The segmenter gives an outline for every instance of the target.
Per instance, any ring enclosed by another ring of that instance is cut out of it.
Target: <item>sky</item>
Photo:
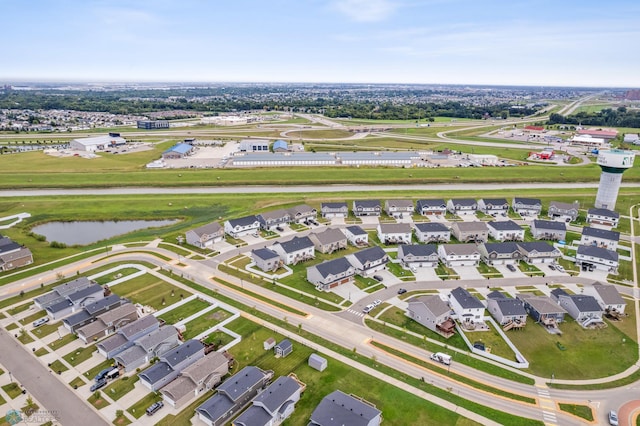
[[[640,87],[640,0],[537,0],[521,1],[487,0],[127,0],[33,0],[27,3],[17,0],[0,0],[2,45],[0,65],[0,81],[68,81],[261,82],[394,83],[557,86]]]

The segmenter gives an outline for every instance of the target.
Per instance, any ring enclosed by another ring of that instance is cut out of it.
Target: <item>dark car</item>
[[[510,264],[508,264],[507,267],[508,270],[512,272],[516,272],[516,269],[514,265]]]
[[[397,294],[403,294],[407,292],[408,291],[404,288],[400,288],[399,290],[398,288]]]
[[[162,401],[158,401],[147,408],[146,413],[149,416],[153,415],[156,412],[164,406],[162,405],[164,405]]]
[[[117,370],[116,367],[112,367],[114,366],[103,369],[94,377],[95,382],[98,382],[107,378],[107,377],[113,370]]]
[[[556,269],[554,265],[552,264],[550,264],[548,265],[549,269],[554,270]]]
[[[284,230],[282,227],[278,226],[276,228],[277,231],[281,232],[285,231]]]
[[[374,275],[373,278],[374,279],[377,281],[381,282],[382,280],[383,282],[383,277],[379,275]]]
[[[102,388],[102,387],[106,386],[107,382],[107,380],[106,379],[102,379],[97,381],[90,387],[90,391],[93,392],[97,390]]]

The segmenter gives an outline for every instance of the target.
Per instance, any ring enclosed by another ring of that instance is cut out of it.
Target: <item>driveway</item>
[[[331,292],[338,295],[344,299],[351,301],[352,303],[356,303],[359,300],[369,295],[369,294],[364,291],[360,289],[353,283],[346,284],[340,285],[331,290]]]
[[[476,266],[459,266],[451,268],[460,276],[460,280],[461,280],[487,279],[481,275]]]
[[[584,278],[592,279],[598,281],[605,282],[606,284],[607,280],[607,277],[609,273],[608,271],[596,270],[592,271],[580,271],[579,276],[579,277]]]
[[[421,267],[422,268],[417,268],[415,273],[416,281],[436,281],[441,280],[437,275],[435,268]]]
[[[364,225],[378,225],[379,223],[379,218],[376,216],[362,216],[360,218],[363,226]]]
[[[516,268],[515,272],[513,272],[508,269],[506,265],[494,265],[494,268],[498,270],[503,276],[505,278],[519,278],[526,277],[526,275],[516,267]]]
[[[241,237],[241,239],[247,243],[248,245],[257,244],[266,241],[268,241],[261,237],[254,237],[251,233],[250,235],[246,235]]]
[[[388,287],[397,284],[401,283],[402,281],[388,270],[381,270],[372,275],[378,275],[382,277],[383,279],[382,283],[386,286]]]

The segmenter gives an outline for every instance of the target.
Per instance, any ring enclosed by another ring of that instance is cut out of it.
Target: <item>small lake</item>
[[[85,245],[143,229],[155,227],[160,227],[177,223],[179,220],[134,220],[130,221],[87,221],[65,222],[51,222],[37,226],[32,229],[33,233],[45,236],[48,242],[56,241],[68,245]]]

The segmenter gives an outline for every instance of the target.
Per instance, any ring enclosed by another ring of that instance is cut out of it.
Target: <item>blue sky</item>
[[[2,23],[0,30],[3,41],[0,80],[135,81],[194,81],[418,83],[553,85],[640,87],[640,23],[640,2],[633,0],[584,1],[568,0],[493,1],[463,0],[156,0],[33,0],[28,4],[15,0],[0,0]]]

